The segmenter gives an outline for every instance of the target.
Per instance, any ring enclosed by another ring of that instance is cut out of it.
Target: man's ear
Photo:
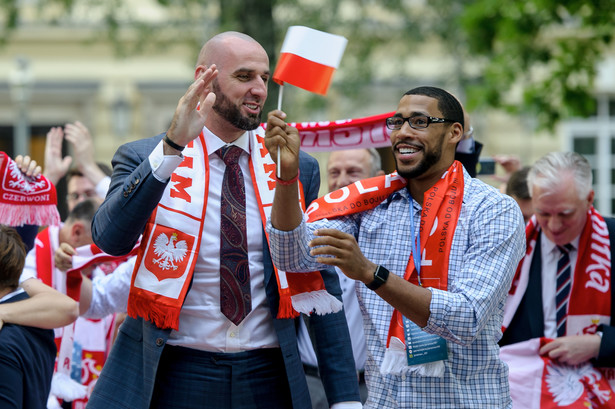
[[[91,236],[90,229],[86,226],[84,222],[79,219],[72,224],[71,229],[71,238],[72,242],[76,244],[74,247],[78,247],[87,243],[91,242]]]
[[[451,126],[450,131],[450,141],[448,141],[456,146],[458,143],[463,137],[464,131],[463,133],[463,128],[460,123],[456,122]]]
[[[591,189],[588,195],[587,200],[589,205],[592,205],[594,200],[595,193],[593,189]]]

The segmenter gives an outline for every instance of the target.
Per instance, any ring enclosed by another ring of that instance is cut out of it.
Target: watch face
[[[383,267],[379,265],[377,269],[374,274],[374,279],[375,279],[382,282],[382,283],[386,282],[387,279],[389,274],[389,271]]]

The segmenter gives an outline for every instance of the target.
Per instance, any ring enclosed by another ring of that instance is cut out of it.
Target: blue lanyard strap
[[[409,192],[410,223],[410,231],[412,247],[412,252],[414,264],[417,272],[417,276],[419,285],[422,286],[420,275],[421,258],[420,249],[420,229],[416,237],[415,236],[414,214],[413,203],[413,199]]]

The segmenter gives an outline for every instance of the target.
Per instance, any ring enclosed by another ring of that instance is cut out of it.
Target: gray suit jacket
[[[162,138],[162,134],[155,137],[128,143],[120,147],[113,158],[113,176],[108,194],[93,220],[92,229],[94,241],[102,250],[115,255],[125,254],[133,247],[142,232],[151,213],[162,197],[166,184],[159,181],[153,176],[148,156]],[[128,317],[121,326],[117,338],[88,404],[88,409],[105,408],[148,408],[155,380],[160,356],[171,330],[157,328],[154,324],[141,318],[136,319]],[[321,317],[315,321],[315,330],[323,334],[323,344],[317,346],[325,359],[320,364],[323,381],[329,393],[329,403],[360,400],[348,329],[343,311]],[[274,325],[283,355],[294,408],[310,409],[311,405],[302,365],[298,352],[294,319],[274,319]],[[300,176],[307,204],[317,197],[320,179],[318,164],[313,158],[302,152],[300,164]],[[273,318],[277,316],[279,297],[277,286],[266,238],[263,249],[266,292]],[[321,271],[327,290],[341,300],[341,291],[336,273],[331,270]]]

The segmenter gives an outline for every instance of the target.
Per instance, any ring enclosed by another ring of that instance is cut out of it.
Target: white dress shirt
[[[209,186],[204,225],[204,231],[194,272],[192,286],[187,295],[180,314],[178,331],[172,331],[168,343],[196,349],[214,352],[239,352],[255,349],[279,346],[264,287],[263,244],[263,226],[250,171],[249,158],[249,133],[245,133],[231,144],[241,147],[246,153],[240,156],[239,163],[243,173],[246,196],[246,217],[250,282],[252,297],[252,310],[239,326],[235,326],[220,310],[220,197],[225,165],[223,161],[215,152],[226,144],[208,130],[203,128],[209,161]],[[183,159],[175,155],[164,156],[162,140],[150,155],[149,159],[155,177],[162,181],[168,180],[171,174]]]

